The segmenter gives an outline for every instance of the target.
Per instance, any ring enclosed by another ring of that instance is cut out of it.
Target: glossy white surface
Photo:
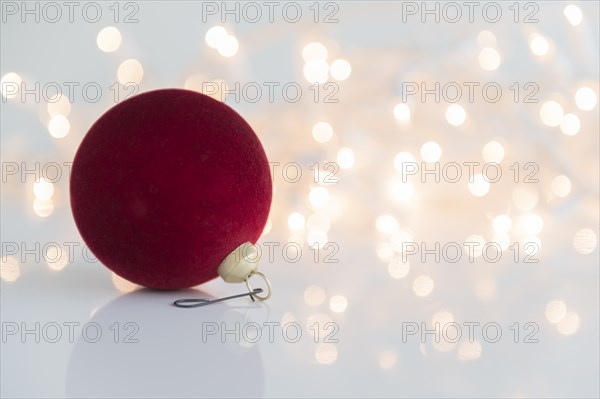
[[[101,3],[104,15],[100,22],[23,22],[11,16],[2,25],[1,75],[5,81],[80,83],[96,82],[104,91],[98,103],[84,100],[79,90],[71,103],[3,97],[1,108],[2,147],[1,392],[2,397],[516,397],[599,397],[598,136],[599,3],[521,2],[518,24],[508,2],[502,3],[503,18],[491,24],[476,12],[474,22],[420,22],[418,13],[402,22],[402,2],[353,2],[321,4],[319,19],[336,9],[337,23],[314,23],[310,3],[303,3],[304,18],[294,25],[276,16],[275,23],[220,23],[217,15],[202,23],[202,5],[192,2],[135,2],[138,8],[121,8],[120,23],[114,23],[110,3]],[[259,243],[262,271],[272,280],[273,299],[259,304],[243,298],[192,309],[176,309],[171,302],[181,298],[217,298],[244,292],[246,286],[214,281],[180,293],[143,290],[115,276],[86,252],[71,217],[68,200],[68,164],[87,129],[114,101],[114,82],[139,81],[141,91],[162,87],[198,88],[203,81],[218,85],[222,78],[232,88],[255,82],[297,83],[304,91],[299,102],[286,101],[278,90],[275,101],[248,101],[250,94],[225,101],[244,116],[260,136],[273,167],[275,194],[269,223]],[[496,83],[504,90],[501,100],[421,101],[415,95],[402,102],[408,82],[435,84]],[[495,183],[476,177],[456,183],[416,175],[402,182],[403,164],[417,161],[450,173],[449,163],[480,162],[498,162],[504,175]],[[36,182],[32,174],[21,177],[22,168],[34,169],[37,162],[46,174],[56,162],[63,175],[52,184]],[[317,103],[307,78],[335,83],[337,103],[322,102],[331,90],[321,86]],[[494,262],[495,246],[483,254],[467,242],[498,243],[500,260]],[[126,24],[121,20],[134,9],[139,22]],[[434,322],[446,325],[437,343]],[[537,103],[522,102],[536,88]],[[534,10],[538,23],[522,23]],[[320,174],[314,179],[313,163],[319,162]],[[525,182],[532,171],[539,182]],[[520,101],[513,101],[515,81]],[[295,182],[297,164],[303,175]]]

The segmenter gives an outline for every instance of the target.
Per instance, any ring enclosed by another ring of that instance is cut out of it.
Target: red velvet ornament
[[[102,263],[121,277],[146,287],[158,289],[179,289],[197,285],[217,277],[217,268],[224,258],[244,242],[256,243],[261,234],[268,216],[272,195],[270,171],[266,155],[257,136],[243,118],[228,106],[200,93],[178,89],[162,89],[137,95],[116,105],[96,121],[84,138],[75,156],[70,183],[71,206],[76,224],[87,246]]]

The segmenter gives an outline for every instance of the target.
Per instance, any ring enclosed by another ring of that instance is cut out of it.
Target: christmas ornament
[[[227,282],[246,282],[252,298],[267,299],[270,295],[270,287],[265,297],[257,296],[247,280],[253,275],[264,276],[257,271],[257,252],[254,245],[260,236],[267,220],[272,196],[271,176],[266,155],[257,136],[243,118],[227,105],[197,92],[178,89],[162,89],[137,95],[114,106],[97,120],[81,142],[74,159],[70,184],[71,207],[76,225],[88,247],[103,264],[120,276],[142,286],[158,289],[178,289],[199,285],[220,275]]]

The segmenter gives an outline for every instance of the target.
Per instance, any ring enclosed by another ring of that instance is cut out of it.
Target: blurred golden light
[[[303,47],[302,54],[303,60],[307,63],[314,60],[326,61],[328,56],[328,52],[326,47],[322,43],[318,42],[312,42]]]
[[[575,5],[571,4],[566,6],[563,12],[569,23],[574,26],[578,26],[581,22],[583,17],[581,9]]]
[[[36,198],[44,200],[50,199],[54,193],[54,184],[45,178],[40,178],[35,181],[33,185],[33,192]]]
[[[479,52],[478,61],[482,69],[489,71],[496,70],[500,66],[501,62],[501,58],[499,53],[494,48],[486,47]]]
[[[310,189],[309,197],[309,201],[311,205],[315,208],[324,208],[330,200],[330,195],[328,190],[324,187],[314,187]]]
[[[322,231],[318,230],[311,230],[308,232],[307,239],[307,243],[308,243],[310,247],[315,248],[322,249],[328,242],[328,237],[327,232]]]
[[[337,60],[333,61],[330,67],[330,73],[333,78],[339,81],[346,80],[350,76],[351,72],[351,67],[350,63],[346,60],[342,59]]]
[[[482,252],[483,252],[483,248],[486,243],[485,239],[479,235],[471,235],[463,241],[468,245],[464,245],[465,251],[469,256],[469,257],[473,258],[481,256]]]
[[[489,163],[499,163],[503,160],[505,152],[503,146],[499,142],[495,141],[491,141],[486,144],[482,150],[482,154],[485,161]]]
[[[48,129],[51,136],[55,138],[63,138],[69,133],[70,129],[70,123],[68,119],[64,115],[59,114],[52,116],[48,124]]]
[[[545,312],[546,319],[551,323],[555,324],[561,321],[565,316],[567,312],[567,308],[565,303],[560,300],[555,300],[550,302],[546,305]]]
[[[48,102],[47,107],[47,111],[50,116],[62,115],[67,116],[70,112],[71,108],[71,104],[68,97],[64,96],[61,94],[54,94]]]
[[[401,279],[405,277],[409,273],[410,269],[410,265],[408,261],[403,262],[401,256],[396,256],[388,265],[388,272],[392,278],[397,279]]]
[[[543,228],[544,224],[542,217],[536,214],[525,214],[520,217],[518,223],[519,229],[522,233],[533,236],[535,236],[541,232]]]
[[[564,198],[564,197],[568,196],[571,191],[571,181],[566,175],[560,175],[555,177],[552,181],[551,185],[551,189],[552,193],[558,197]]]
[[[408,243],[413,242],[413,236],[411,232],[407,230],[402,229],[402,230],[395,231],[391,234],[390,239],[390,243],[395,252],[401,253],[404,251],[403,246],[404,243]]]
[[[563,318],[557,324],[557,328],[560,334],[565,335],[571,335],[575,334],[578,330],[580,325],[580,318],[578,314],[574,312],[567,312]]]
[[[487,278],[483,278],[485,279],[478,280],[475,285],[475,293],[478,298],[483,301],[489,301],[495,298],[497,291],[497,286],[494,280]]]
[[[458,359],[462,361],[471,361],[479,359],[481,356],[482,349],[481,345],[478,341],[468,342],[468,341],[460,344],[457,354]]]
[[[306,224],[309,230],[329,231],[331,224],[331,219],[326,214],[316,213],[310,216]]]
[[[319,306],[325,301],[326,297],[324,290],[318,286],[314,285],[306,288],[304,294],[304,299],[306,304],[310,306]]]
[[[586,228],[577,231],[573,238],[573,245],[576,251],[581,254],[588,254],[593,253],[597,246],[597,235],[592,229]]]
[[[35,198],[33,204],[33,209],[36,214],[41,217],[46,217],[53,213],[54,207],[54,203],[52,199],[45,199]]]
[[[117,72],[118,81],[123,85],[130,83],[139,84],[143,78],[144,72],[142,64],[138,60],[134,59],[129,59],[122,62],[119,66]]]
[[[376,220],[376,227],[379,232],[386,234],[391,234],[399,230],[399,225],[397,219],[390,215],[380,215]]]
[[[47,248],[46,253],[45,259],[48,266],[51,270],[57,271],[61,271],[67,265],[68,261],[68,251],[62,248],[53,245]]]
[[[510,217],[507,215],[503,214],[496,217],[493,221],[493,229],[498,233],[507,233],[510,229],[512,225],[512,221]]]
[[[318,346],[315,351],[315,357],[318,363],[327,365],[332,364],[336,361],[338,356],[338,352],[337,348],[334,344],[328,343],[323,343]]]
[[[511,241],[510,242],[510,237],[508,234],[504,233],[497,233],[492,237],[492,242],[493,242],[499,245],[502,251],[506,250],[509,246]]]
[[[575,114],[569,113],[564,116],[560,123],[560,128],[562,132],[566,135],[571,136],[575,135],[579,132],[580,128],[580,120]]]
[[[18,259],[12,256],[2,256],[0,260],[0,278],[6,282],[14,282],[19,278],[20,274],[20,268],[19,264]]]
[[[445,116],[448,123],[453,126],[460,126],[465,122],[466,118],[466,111],[461,105],[457,104],[451,104],[446,110]]]
[[[539,199],[539,195],[537,191],[533,188],[529,186],[522,186],[514,189],[512,195],[512,200],[516,207],[521,210],[527,211],[533,209],[537,204]]]
[[[395,119],[401,124],[407,124],[410,122],[411,118],[411,112],[410,108],[407,104],[403,103],[399,103],[394,107],[393,112]]]
[[[397,354],[393,351],[389,350],[385,351],[379,355],[378,359],[378,363],[381,369],[386,370],[387,370],[391,369],[396,365],[398,358]]]
[[[396,201],[400,202],[404,202],[409,201],[413,197],[414,193],[414,187],[412,183],[408,181],[404,182],[400,179],[395,179],[390,182],[389,187],[389,192],[392,198]]]
[[[0,80],[0,92],[4,98],[9,99],[14,98],[17,96],[22,84],[22,78],[18,74],[13,72],[9,72],[3,76]],[[4,89],[10,87],[10,91]]]
[[[214,26],[207,30],[205,36],[205,40],[208,46],[212,48],[216,49],[220,47],[223,40],[228,36],[228,32],[224,27],[220,26]]]
[[[472,195],[480,197],[484,196],[488,193],[490,188],[490,184],[487,180],[482,174],[478,173],[473,175],[473,179],[468,184],[468,188]]]
[[[437,162],[440,158],[442,153],[442,149],[435,141],[430,141],[423,144],[420,150],[420,153],[423,160],[430,163]]]
[[[219,54],[225,57],[231,57],[235,55],[238,51],[239,47],[239,43],[236,37],[229,34],[219,39],[218,44],[217,50]]]
[[[331,310],[335,313],[343,313],[346,309],[348,304],[347,299],[345,296],[339,295],[335,295],[330,298],[329,305]]]
[[[547,54],[550,48],[549,42],[542,36],[538,34],[534,34],[530,36],[529,42],[530,48],[533,53],[538,56],[542,56]]]
[[[304,216],[300,213],[298,212],[293,212],[288,218],[288,226],[291,231],[300,231],[304,230],[305,224],[305,220]]]
[[[394,161],[394,166],[396,170],[400,173],[405,172],[404,170],[403,172],[403,164],[406,163],[416,163],[416,160],[414,156],[409,152],[400,152],[395,156]],[[441,153],[441,148],[440,151]]]
[[[355,162],[355,156],[354,151],[350,148],[346,147],[342,147],[338,152],[337,157],[337,164],[343,169],[349,169],[353,167]]]
[[[528,254],[533,256],[534,255],[539,256],[539,253],[542,247],[542,243],[540,238],[536,236],[528,236],[522,241],[524,242],[523,247],[524,251]],[[536,245],[531,245],[531,244],[535,244]]]
[[[561,105],[555,101],[547,101],[540,107],[539,115],[543,123],[548,126],[554,127],[559,126],[562,121],[563,117],[563,109]]]
[[[413,290],[416,295],[420,297],[425,297],[431,294],[433,290],[434,286],[434,282],[432,278],[426,275],[422,275],[415,278],[413,282]]]
[[[331,140],[333,136],[333,128],[329,123],[325,122],[318,122],[313,126],[312,131],[312,135],[314,140],[320,143],[325,143]]]
[[[103,28],[98,34],[97,37],[97,45],[99,49],[105,52],[113,52],[117,50],[120,46],[122,41],[121,33],[117,28],[113,26]]]
[[[393,260],[395,256],[395,254],[394,250],[390,244],[389,242],[382,242],[377,245],[376,249],[377,255],[381,261],[385,262],[389,262]]]
[[[437,329],[441,331],[445,325],[454,321],[454,315],[450,312],[445,310],[435,313],[432,317],[432,325]]]
[[[575,101],[578,108],[582,110],[587,111],[591,110],[595,108],[597,104],[597,97],[596,93],[592,88],[583,86],[576,91],[575,97]]]
[[[303,72],[305,78],[308,82],[312,84],[317,83],[321,84],[327,82],[329,78],[329,66],[326,61],[315,59],[306,63],[304,67]]]

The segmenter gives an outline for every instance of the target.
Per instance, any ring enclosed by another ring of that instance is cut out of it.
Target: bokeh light
[[[228,36],[228,32],[224,27],[220,26],[214,26],[207,30],[205,36],[205,40],[208,46],[212,48],[216,49],[220,47],[223,40]]]
[[[501,58],[499,53],[493,48],[487,47],[482,49],[479,53],[478,60],[481,68],[487,71],[491,71],[495,70],[500,66],[501,62]]]
[[[571,4],[566,6],[563,12],[565,16],[569,22],[572,26],[578,26],[581,22],[583,18],[583,15],[581,9],[575,5]]]
[[[338,356],[338,352],[337,348],[334,344],[328,343],[324,343],[319,345],[318,345],[315,351],[315,358],[318,363],[326,365],[332,364],[336,361]]]
[[[501,163],[504,158],[505,153],[504,148],[498,141],[492,141],[487,143],[484,147],[482,151],[482,155],[485,161],[489,163]]]
[[[329,72],[334,79],[340,81],[347,80],[350,75],[352,70],[351,65],[347,60],[342,59],[338,59],[331,63]]]
[[[117,76],[120,83],[124,85],[128,83],[139,84],[144,76],[144,72],[142,64],[138,60],[134,59],[129,59],[122,62],[119,66],[117,72]]]
[[[493,219],[493,229],[498,233],[507,233],[510,229],[512,225],[512,221],[510,217],[508,215],[502,214],[504,215],[499,215]]]
[[[306,63],[304,67],[303,72],[305,78],[308,82],[312,84],[317,83],[321,84],[327,82],[329,78],[329,65],[324,60],[315,59]]]
[[[466,111],[461,105],[457,104],[451,104],[446,110],[445,116],[448,123],[453,126],[459,126],[463,125],[466,119]]]
[[[49,100],[47,106],[47,111],[50,116],[62,115],[66,116],[70,113],[71,109],[71,104],[68,97],[61,94],[54,94]]]
[[[319,143],[325,143],[331,140],[333,136],[333,128],[329,123],[325,122],[318,122],[313,126],[312,131],[312,135],[315,141]]]
[[[55,138],[64,138],[69,133],[70,129],[70,123],[67,117],[58,113],[57,115],[52,116],[48,124],[48,130],[51,136]]]
[[[310,306],[318,306],[325,302],[326,296],[324,291],[321,287],[313,285],[306,288],[304,294],[304,299],[306,304]]]
[[[120,31],[114,26],[104,27],[98,34],[96,39],[98,48],[104,52],[112,52],[116,51],[120,47],[122,39]]]
[[[3,255],[0,260],[0,278],[4,281],[9,283],[17,280],[21,276],[20,267],[18,259],[16,257],[8,255]]]
[[[578,108],[584,111],[589,111],[595,108],[597,104],[597,94],[592,88],[584,86],[578,89],[575,94],[575,101]]]
[[[355,154],[352,149],[347,147],[342,147],[338,152],[336,159],[339,166],[343,169],[349,169],[353,167],[355,162]]]
[[[567,307],[564,301],[559,300],[555,300],[550,302],[546,305],[545,312],[546,319],[551,323],[555,324],[561,321],[565,316],[567,312]]]
[[[542,56],[546,55],[549,51],[550,45],[546,38],[538,34],[534,34],[530,36],[529,43],[532,53],[538,56]]]
[[[541,106],[540,110],[539,115],[543,123],[548,126],[555,127],[559,125],[562,121],[563,117],[563,109],[561,105],[555,101],[547,101]]]
[[[331,297],[329,302],[329,306],[332,312],[337,313],[343,313],[346,309],[348,305],[348,302],[346,297],[341,295],[336,295]]]
[[[490,188],[490,184],[486,178],[486,177],[481,174],[482,173],[478,173],[473,175],[472,181],[468,182],[468,188],[471,194],[478,197],[483,197],[489,192]]]
[[[588,254],[592,253],[596,249],[598,240],[595,232],[592,229],[586,228],[577,231],[573,238],[573,246],[578,253],[583,254]]]
[[[576,135],[580,129],[580,121],[577,115],[569,113],[569,114],[564,115],[560,123],[560,129],[565,135],[572,136]]]
[[[578,314],[574,312],[567,312],[563,318],[557,324],[557,328],[560,334],[565,335],[571,335],[575,334],[578,330],[580,325],[580,318]]]
[[[411,112],[410,108],[407,104],[403,103],[399,103],[394,107],[393,112],[395,118],[398,122],[399,123],[404,125],[409,123],[411,119]]]
[[[239,43],[236,37],[229,34],[219,39],[218,44],[217,50],[219,54],[225,57],[231,57],[235,55],[238,51],[239,47]]]
[[[17,73],[13,72],[9,72],[3,76],[0,80],[0,92],[4,98],[8,99],[15,98],[20,90],[22,82],[22,78]]]
[[[566,175],[560,175],[555,177],[552,181],[551,185],[551,189],[552,193],[558,197],[564,198],[564,197],[568,196],[571,191],[571,181]]]
[[[425,275],[422,275],[415,278],[413,282],[413,290],[415,294],[419,297],[425,297],[430,295],[434,288],[434,283],[433,279],[429,276]]]
[[[482,347],[480,343],[476,340],[472,342],[464,342],[460,344],[458,348],[457,355],[458,359],[462,361],[473,361],[479,359],[481,356],[482,351]]]
[[[328,51],[324,44],[317,42],[311,42],[304,46],[302,52],[302,56],[303,60],[307,63],[314,60],[326,61],[328,56]]]
[[[430,141],[423,144],[420,150],[420,153],[423,160],[430,163],[436,162],[440,159],[442,152],[440,145],[433,141]]]

